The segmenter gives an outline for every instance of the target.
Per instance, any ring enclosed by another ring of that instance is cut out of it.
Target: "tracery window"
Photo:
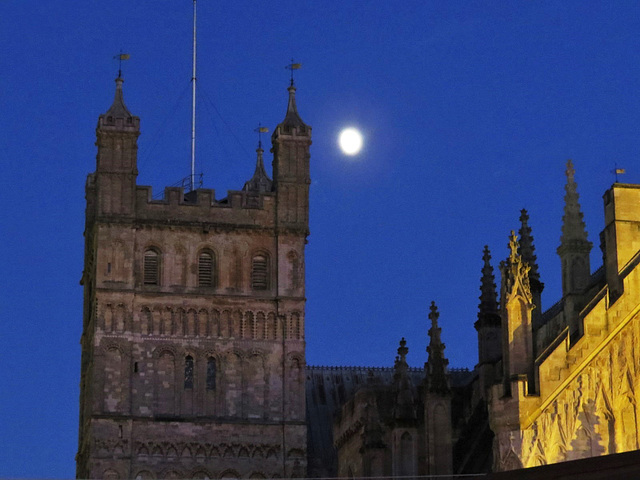
[[[192,389],[193,387],[194,360],[192,356],[187,356],[185,359],[185,366],[184,389]]]
[[[254,256],[252,260],[252,272],[251,276],[252,288],[254,290],[267,290],[269,287],[269,260],[266,254],[261,253]]]
[[[144,254],[143,277],[143,281],[144,285],[159,285],[160,261],[160,255],[158,251],[151,249],[147,249]]]

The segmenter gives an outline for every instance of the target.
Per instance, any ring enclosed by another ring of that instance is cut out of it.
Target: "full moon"
[[[354,128],[346,128],[340,133],[339,140],[339,144],[342,151],[347,155],[355,155],[359,153],[362,147],[363,143],[363,138],[360,132]]]

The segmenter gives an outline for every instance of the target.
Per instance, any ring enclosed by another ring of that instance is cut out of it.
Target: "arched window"
[[[144,254],[143,281],[144,285],[159,285],[160,263],[160,256],[157,251],[152,249],[147,249]]]
[[[184,389],[193,389],[193,379],[194,365],[194,361],[192,356],[187,356],[185,359],[185,366]]]
[[[207,361],[206,385],[206,390],[216,390],[216,361],[214,357],[209,357]]]
[[[198,286],[203,287],[214,287],[216,282],[215,281],[215,256],[210,252],[207,251],[200,253],[198,260]]]
[[[267,290],[269,287],[269,260],[266,254],[261,253],[254,256],[252,260],[252,273],[251,275],[252,289],[257,290]]]

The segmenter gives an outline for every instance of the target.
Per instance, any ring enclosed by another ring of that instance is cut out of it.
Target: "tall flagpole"
[[[190,183],[191,191],[195,190],[195,142],[196,136],[195,132],[196,126],[196,0],[193,0],[193,50],[192,83],[192,118],[191,141],[191,168]]]

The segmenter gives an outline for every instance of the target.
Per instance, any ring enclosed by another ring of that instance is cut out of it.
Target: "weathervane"
[[[621,174],[625,174],[626,172],[627,171],[623,168],[619,168],[617,167],[617,163],[614,164],[615,168],[610,172],[615,174],[615,183],[618,183],[618,175]]]
[[[119,54],[114,56],[113,59],[118,59],[119,63],[118,75],[118,79],[122,77],[121,72],[122,61],[124,60],[128,60],[130,57],[130,55],[122,52],[122,50],[121,49]]]
[[[292,86],[294,86],[294,80],[293,71],[301,68],[301,63],[295,63],[294,59],[292,58],[290,64],[285,67],[285,69],[287,69],[291,71],[291,75],[290,84]]]
[[[254,129],[254,132],[258,133],[258,140],[259,138],[258,144],[258,148],[262,150],[261,135],[262,133],[266,133],[270,130],[266,127],[261,126],[261,123],[259,123],[258,127]]]

